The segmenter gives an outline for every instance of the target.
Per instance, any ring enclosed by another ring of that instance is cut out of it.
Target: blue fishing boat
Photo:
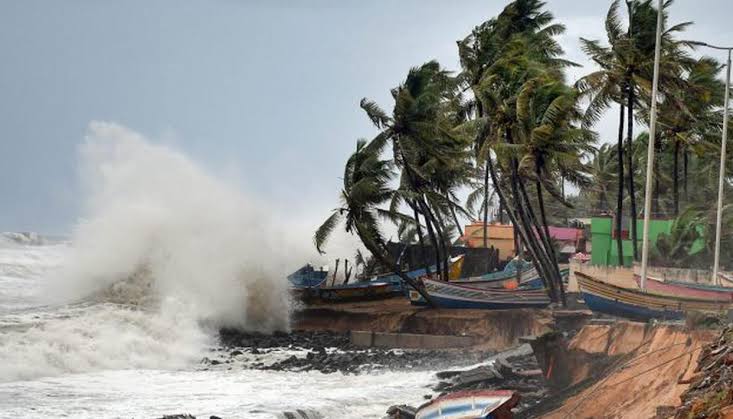
[[[322,268],[317,271],[311,264],[307,264],[302,267],[287,277],[292,286],[296,288],[307,288],[320,286],[326,279],[328,272]]]
[[[517,405],[520,399],[517,393],[509,390],[465,390],[441,396],[421,406],[415,414],[415,419],[485,419],[511,417],[511,409]]]
[[[396,274],[392,273],[376,276],[370,280],[373,282],[385,282],[390,284],[392,293],[396,295],[406,295],[408,290],[400,276]],[[463,254],[449,259],[449,278],[456,279],[460,276],[460,272],[464,258]],[[405,272],[405,275],[411,279],[416,279],[424,277],[428,275],[428,271],[424,268],[421,268]],[[430,272],[434,273],[436,270],[435,265],[430,267]]]
[[[581,295],[586,304],[592,311],[604,314],[636,320],[647,321],[651,319],[672,320],[683,319],[687,311],[712,312],[724,312],[733,308],[731,303],[725,302],[648,293],[640,290],[624,288],[599,280],[581,272],[575,272]]]
[[[454,284],[465,285],[481,288],[496,288],[513,289],[517,288],[530,289],[538,289],[544,287],[544,283],[539,273],[532,263],[516,259],[509,262],[502,271],[464,279],[453,281]],[[569,269],[565,268],[560,270],[561,277],[566,281],[569,275]]]
[[[421,280],[425,288],[425,292],[430,296],[434,304],[439,308],[470,309],[486,309],[491,310],[525,308],[542,308],[550,305],[550,299],[544,290],[522,289],[511,290],[478,288],[425,278]],[[426,305],[425,301],[416,290],[410,290],[410,302],[415,305]]]

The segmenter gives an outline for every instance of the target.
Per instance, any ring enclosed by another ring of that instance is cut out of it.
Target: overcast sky
[[[77,173],[77,149],[91,120],[115,121],[154,139],[172,144],[211,172],[232,177],[273,204],[308,220],[321,220],[336,203],[343,163],[358,138],[374,136],[374,131],[357,104],[364,95],[389,108],[389,89],[400,83],[409,68],[435,58],[451,70],[458,67],[455,43],[476,25],[499,12],[507,1],[364,0],[258,1],[232,0],[188,1],[7,0],[0,3],[0,208],[0,230],[29,230],[56,234],[69,232],[80,212],[80,191]],[[603,20],[610,1],[548,0],[548,7],[569,30],[561,39],[570,59],[587,64],[578,47],[578,37],[603,38]],[[685,38],[733,45],[730,0],[678,0],[671,10],[672,21],[692,20],[696,23]],[[615,119],[609,117],[597,127],[605,141],[614,139]],[[589,67],[571,73],[573,80]]]

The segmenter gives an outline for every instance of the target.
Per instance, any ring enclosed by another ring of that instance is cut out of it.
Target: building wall
[[[488,245],[493,247],[499,250],[499,260],[505,260],[515,257],[516,251],[514,244],[513,225],[491,224],[487,225],[488,235]],[[478,248],[483,247],[483,222],[475,222],[465,226],[463,240],[467,247]]]
[[[591,222],[591,239],[592,245],[591,264],[601,266],[618,266],[618,249],[616,241],[613,236],[615,226],[611,217],[594,217]],[[662,233],[669,233],[673,224],[673,220],[650,220],[649,233],[650,247],[655,247],[658,236]],[[623,254],[623,265],[627,267],[632,266],[633,260],[633,241],[629,239],[622,240]],[[639,251],[641,253],[643,225],[643,220],[637,220],[638,246]],[[626,233],[630,231],[629,225],[624,225],[622,236],[629,237]]]

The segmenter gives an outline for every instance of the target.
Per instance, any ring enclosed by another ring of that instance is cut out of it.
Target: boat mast
[[[652,185],[652,175],[654,160],[654,149],[656,134],[657,105],[658,85],[658,77],[660,62],[661,37],[663,18],[663,4],[662,0],[658,0],[658,9],[656,35],[655,54],[653,79],[651,101],[650,134],[648,144],[647,159],[644,214],[643,235],[640,287],[644,291],[646,290],[647,264],[648,266],[649,228],[651,207]],[[630,125],[634,121],[629,121]],[[632,221],[636,224],[636,219]]]
[[[718,197],[716,223],[716,230],[715,249],[713,273],[713,283],[718,283],[721,236],[721,231],[723,204],[725,174],[726,152],[727,132],[729,105],[730,75],[731,75],[731,49],[727,47],[728,56],[727,63],[726,84],[724,106],[724,113],[721,152]]]

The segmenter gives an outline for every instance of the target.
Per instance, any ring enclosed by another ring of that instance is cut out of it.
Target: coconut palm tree
[[[596,141],[596,133],[580,125],[582,114],[579,105],[580,94],[559,80],[552,78],[545,80],[538,78],[526,84],[517,99],[517,124],[516,135],[519,140],[519,170],[524,177],[533,181],[542,223],[548,238],[549,232],[543,194],[544,189],[548,191],[554,199],[567,206],[571,206],[556,186],[556,178],[565,179],[579,187],[590,187],[590,176],[589,167],[582,162],[584,158],[593,154],[595,150],[593,145]]]
[[[590,197],[594,203],[592,207],[596,212],[605,213],[611,211],[610,198],[617,187],[618,178],[616,174],[618,161],[616,155],[616,150],[609,144],[602,144],[598,149],[590,163],[589,167],[593,185],[582,188],[581,191],[586,191],[590,193]]]
[[[669,93],[659,105],[659,120],[661,137],[672,151],[672,212],[676,217],[680,212],[680,190],[679,186],[680,162],[680,155],[697,146],[706,144],[709,136],[719,137],[721,116],[718,111],[723,101],[724,84],[718,78],[722,66],[715,59],[704,57],[690,63],[689,67],[680,84]],[[686,190],[687,169],[684,174],[684,185]]]
[[[564,32],[565,26],[554,22],[552,14],[544,9],[544,2],[537,0],[515,0],[505,7],[498,17],[490,19],[478,26],[465,38],[457,42],[459,55],[463,71],[459,78],[464,88],[472,91],[474,98],[471,109],[475,111],[475,119],[479,120],[486,117],[487,112],[480,98],[482,94],[481,82],[489,68],[503,55],[511,39],[519,34],[531,40],[525,44],[526,48],[525,53],[533,59],[550,67],[561,67],[573,64],[561,58],[562,50],[554,37]],[[484,135],[475,135],[474,150],[476,165],[483,168],[478,171],[484,188],[481,192],[475,191],[472,195],[472,203],[481,197],[483,201],[480,207],[483,214],[483,227],[484,247],[488,246],[487,225],[490,205],[489,180],[488,158]],[[500,216],[503,210],[500,202]]]
[[[631,228],[634,259],[638,259],[636,192],[632,151],[633,129],[636,109],[649,101],[655,41],[657,11],[650,0],[631,0],[626,2],[629,19],[628,29],[624,30],[619,14],[620,0],[615,0],[611,5],[607,14],[605,24],[608,46],[604,46],[598,41],[581,38],[582,50],[601,68],[580,79],[575,85],[590,97],[590,103],[586,112],[587,122],[594,123],[612,103],[617,103],[620,111],[617,150],[617,157],[622,163],[626,152],[627,175],[626,180],[630,198],[632,223]],[[660,68],[660,83],[664,86],[678,85],[680,72],[688,59],[684,51],[688,43],[676,40],[674,36],[689,26],[690,21],[668,27],[665,12],[662,39],[662,60]],[[621,181],[618,185],[616,217],[617,244],[620,265],[623,259],[621,239],[624,185]],[[618,178],[624,180],[624,165],[618,164]],[[624,153],[623,133],[624,121],[628,126]],[[671,7],[672,1],[666,1],[663,8]]]
[[[372,101],[365,99],[361,100],[361,106],[374,124],[381,131],[374,141],[382,145],[391,144],[395,164],[401,171],[398,193],[394,194],[390,208],[397,209],[402,204],[407,204],[413,212],[419,238],[422,244],[421,216],[436,255],[436,267],[446,281],[448,276],[449,236],[445,219],[451,217],[458,222],[454,212],[467,213],[456,201],[455,190],[463,184],[466,174],[470,172],[469,151],[469,142],[457,126],[459,119],[456,115],[456,97],[458,93],[458,82],[434,60],[410,70],[404,82],[391,92],[395,102],[391,116]]]
[[[391,200],[394,192],[388,184],[395,175],[392,161],[379,158],[384,145],[374,141],[369,143],[364,140],[358,140],[355,151],[346,162],[343,181],[343,188],[340,195],[341,206],[334,209],[332,213],[316,231],[314,237],[314,243],[318,251],[323,253],[323,247],[337,226],[342,222],[347,233],[356,234],[367,249],[385,268],[393,271],[407,284],[415,289],[432,305],[430,297],[419,284],[405,274],[387,250],[386,243],[380,230],[379,218],[384,217],[391,219],[407,219],[408,217],[380,208]]]

